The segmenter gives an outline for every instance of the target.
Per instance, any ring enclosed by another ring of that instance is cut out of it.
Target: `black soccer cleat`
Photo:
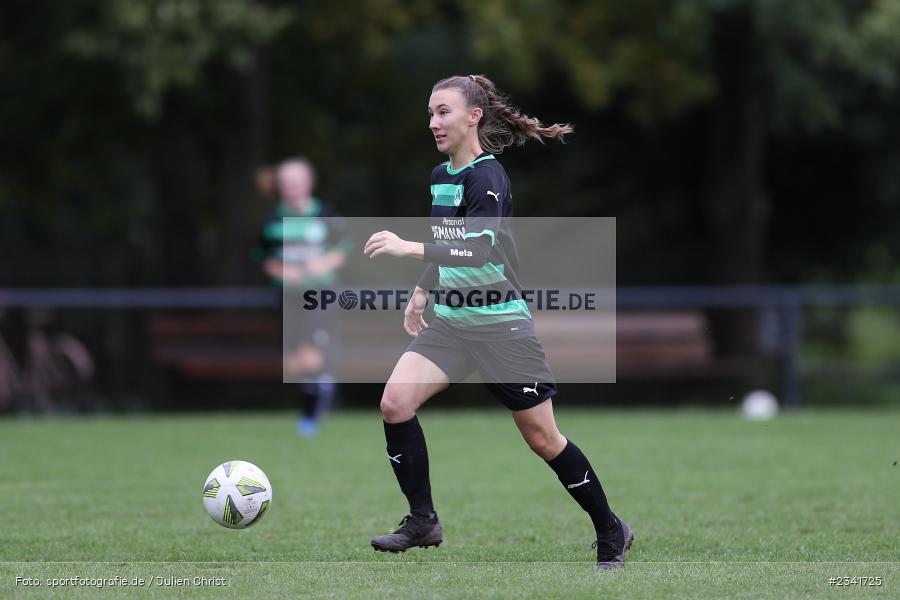
[[[390,552],[404,552],[408,549],[414,547],[426,548],[432,546],[438,547],[443,542],[442,529],[436,513],[432,513],[433,519],[414,514],[406,515],[400,523],[400,527],[392,533],[376,537],[370,542],[375,551]]]
[[[600,570],[606,570],[618,568],[624,566],[624,557],[625,553],[632,545],[634,538],[634,534],[632,528],[626,523],[616,517],[616,521],[618,526],[613,528],[611,534],[607,537],[598,538],[591,547],[597,549],[597,561],[595,569]]]

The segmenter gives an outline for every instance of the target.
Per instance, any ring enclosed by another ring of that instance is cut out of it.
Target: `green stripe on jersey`
[[[474,306],[452,307],[440,304],[435,304],[434,309],[436,315],[448,319],[452,324],[460,326],[478,326],[522,319],[532,319],[526,303],[522,298],[488,306]]]
[[[465,204],[464,193],[464,185],[460,184],[435,184],[431,186],[432,202],[433,205],[448,206],[459,206]]]
[[[499,264],[487,263],[481,267],[453,267],[439,266],[439,281],[441,286],[447,288],[463,288],[494,284],[499,282],[506,281],[504,273],[504,264]]]
[[[264,233],[266,239],[288,241],[301,241],[315,244],[324,241],[328,233],[326,224],[317,219],[302,217],[294,217],[271,222],[265,226]]]
[[[467,239],[484,235],[489,235],[491,239],[492,246],[496,244],[496,234],[492,230],[486,229],[479,232],[473,232],[464,234],[464,239]]]

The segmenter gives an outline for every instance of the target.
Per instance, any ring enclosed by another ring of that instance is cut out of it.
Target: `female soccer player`
[[[372,234],[363,250],[371,258],[381,255],[416,258],[429,263],[404,313],[404,328],[414,338],[397,363],[385,387],[381,401],[388,458],[411,510],[397,531],[371,540],[375,550],[401,552],[413,547],[438,546],[443,541],[442,529],[432,503],[426,442],[415,412],[427,399],[478,369],[492,394],[508,407],[528,446],[548,463],[572,497],[589,514],[596,532],[597,568],[608,569],[621,566],[634,537],[631,528],[612,513],[598,478],[581,450],[557,430],[551,399],[557,389],[516,276],[518,257],[509,225],[512,212],[511,187],[505,171],[493,155],[513,143],[520,145],[529,139],[560,139],[574,130],[568,125],[554,124],[548,127],[512,109],[488,78],[476,75],[450,77],[435,84],[429,102],[430,127],[437,149],[451,159],[435,167],[431,174],[433,244],[403,240],[388,230]],[[463,306],[449,301],[452,291],[461,292],[464,298],[471,291],[498,291],[494,303]],[[429,326],[422,317],[429,291],[437,288],[447,294],[436,293],[435,317]]]
[[[281,288],[280,296],[296,303],[303,290],[313,286],[333,283],[349,251],[350,241],[345,234],[342,219],[331,206],[313,195],[315,172],[312,164],[304,158],[291,158],[280,162],[273,174],[274,184],[281,200],[263,224],[257,248],[263,260],[263,269],[277,288]],[[305,438],[317,435],[319,420],[331,406],[336,393],[333,371],[335,359],[334,324],[327,311],[287,311],[284,326],[284,364],[287,372],[305,381],[299,384],[302,401],[302,414],[297,423],[297,433]]]

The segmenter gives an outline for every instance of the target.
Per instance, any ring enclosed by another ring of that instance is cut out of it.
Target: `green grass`
[[[522,442],[508,414],[500,409],[477,412],[423,411],[420,418],[428,438],[435,501],[445,528],[445,544],[438,548],[397,555],[373,553],[368,539],[396,525],[406,508],[387,461],[378,412],[344,413],[331,417],[316,440],[296,439],[291,415],[240,415],[42,420],[0,420],[0,472],[6,508],[0,522],[0,597],[23,592],[15,577],[225,577],[229,586],[102,590],[104,594],[141,596],[374,598],[574,598],[622,595],[633,598],[900,597],[900,465],[900,412],[796,412],[766,423],[748,423],[729,412],[624,412],[558,409],[560,428],[586,452],[601,477],[614,509],[634,526],[637,538],[623,571],[592,573],[591,527],[549,469]],[[205,476],[217,463],[236,458],[253,461],[265,470],[274,488],[273,506],[256,528],[240,531],[222,529],[206,516],[200,495]],[[97,597],[100,591],[85,587],[51,589],[31,588],[31,597]],[[881,576],[882,587],[830,587],[831,576]]]

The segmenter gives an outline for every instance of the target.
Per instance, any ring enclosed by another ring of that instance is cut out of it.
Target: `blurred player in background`
[[[573,128],[558,124],[546,127],[509,106],[488,78],[474,75],[444,79],[434,86],[429,102],[430,128],[438,150],[451,158],[433,169],[431,176],[431,226],[434,243],[407,242],[388,230],[372,234],[363,251],[371,257],[385,255],[416,258],[429,263],[406,308],[404,327],[414,338],[396,364],[381,399],[388,459],[411,510],[396,532],[374,538],[371,543],[376,550],[398,552],[414,547],[438,546],[443,540],[442,529],[432,503],[425,436],[415,414],[418,408],[432,396],[478,369],[491,393],[510,410],[521,433],[531,449],[548,463],[570,495],[589,515],[596,531],[597,569],[619,568],[634,537],[630,527],[614,515],[591,464],[577,446],[559,433],[551,404],[558,389],[535,330],[517,275],[519,259],[511,229],[512,203],[511,185],[504,169],[491,153],[528,140],[560,139]],[[454,305],[446,299],[453,291],[468,299],[472,292],[490,292],[503,299],[490,304]],[[429,325],[421,318],[431,289],[449,292],[437,298],[434,318]]]
[[[293,158],[280,163],[275,171],[275,182],[280,200],[278,205],[263,225],[260,238],[264,270],[274,285],[282,289],[284,301],[289,308],[299,306],[299,298],[304,289],[333,285],[350,249],[350,242],[344,235],[344,221],[331,207],[312,195],[315,183],[315,171],[307,159]],[[284,310],[284,370],[293,377],[301,378],[302,413],[297,424],[298,434],[305,436],[315,436],[320,418],[333,402],[337,387],[333,375],[335,355],[333,311],[302,311],[298,310]]]

